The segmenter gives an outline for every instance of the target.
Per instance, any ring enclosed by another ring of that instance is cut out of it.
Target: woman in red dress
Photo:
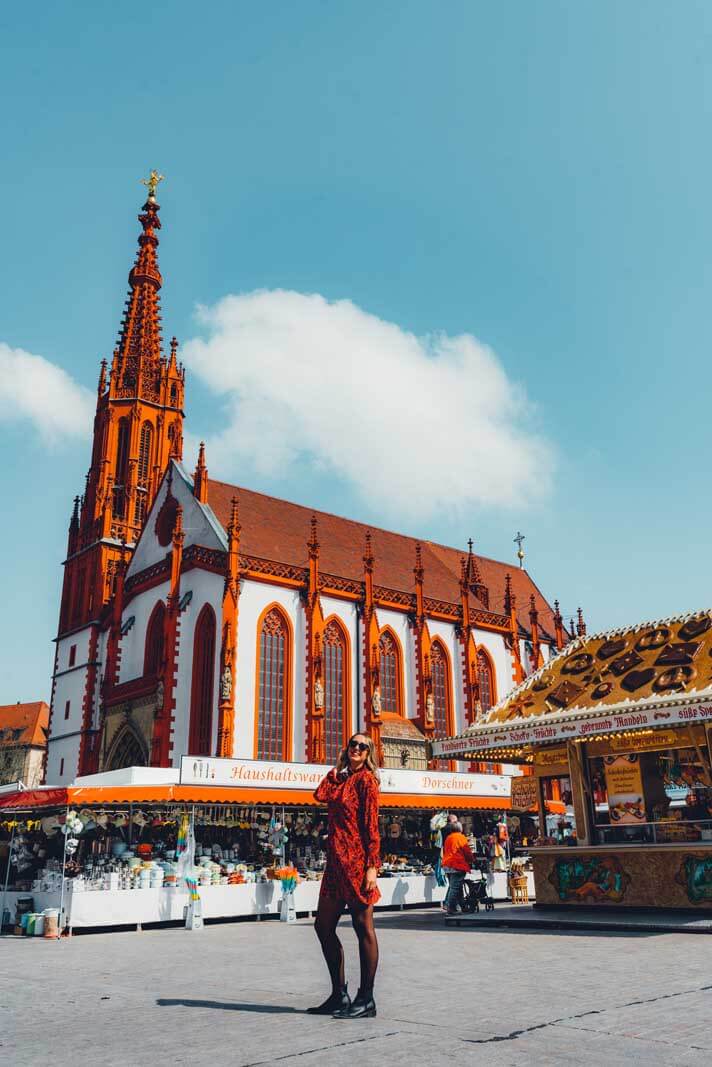
[[[333,1015],[338,1018],[362,1018],[376,1016],[373,987],[378,962],[378,946],[373,923],[373,906],[380,897],[376,882],[380,860],[380,842],[378,820],[379,785],[374,743],[367,735],[359,733],[353,736],[340,756],[336,767],[329,772],[314,793],[316,800],[328,806],[327,866],[322,880],[315,927],[332,981],[332,993],[323,1004],[307,1010],[313,1014]],[[345,907],[349,909],[359,945],[361,981],[357,997],[351,1003],[345,983],[343,947],[336,933],[337,925]]]

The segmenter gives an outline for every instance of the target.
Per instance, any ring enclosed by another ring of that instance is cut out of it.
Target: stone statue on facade
[[[221,678],[220,688],[221,692],[221,701],[228,701],[231,699],[232,691],[232,672],[229,664],[226,663]]]

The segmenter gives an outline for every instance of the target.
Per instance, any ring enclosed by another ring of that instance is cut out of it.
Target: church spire
[[[112,383],[118,397],[140,397],[159,402],[161,364],[163,360],[159,292],[162,285],[162,279],[158,266],[157,250],[159,242],[157,232],[161,227],[159,215],[160,207],[155,200],[155,186],[149,186],[149,195],[138,217],[142,227],[138,240],[138,250],[135,262],[129,274],[129,292],[122,321],[117,349],[117,362],[118,380]]]
[[[122,539],[131,553],[139,536],[170,457],[181,458],[183,434],[184,370],[177,360],[177,342],[171,342],[171,358],[166,360],[162,351],[159,296],[162,280],[157,261],[158,233],[161,227],[155,193],[160,176],[153,171],[147,182],[148,195],[138,219],[141,224],[136,258],[129,274],[129,295],[110,369],[102,362],[98,379],[94,439],[85,491],[70,533],[70,556],[77,557],[66,567],[60,629],[75,628],[98,616],[113,590],[113,568]],[[207,469],[201,473],[207,491]]]

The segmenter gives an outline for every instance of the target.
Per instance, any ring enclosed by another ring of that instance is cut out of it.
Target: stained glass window
[[[259,637],[259,686],[257,736],[257,759],[280,760],[286,758],[286,716],[287,712],[286,669],[289,635],[286,621],[278,610],[272,608],[264,618]]]
[[[344,721],[347,702],[345,675],[346,642],[343,632],[337,623],[332,621],[326,628],[324,635],[323,661],[324,665],[325,737],[326,759],[328,763],[335,763],[344,743]]]
[[[480,692],[480,700],[482,711],[485,712],[491,708],[494,702],[495,694],[495,689],[492,665],[488,655],[480,648],[477,653],[478,676]]]
[[[434,701],[434,737],[439,738],[450,736],[450,694],[448,672],[448,661],[445,653],[440,643],[436,641],[432,645],[430,654],[432,690]]]
[[[211,755],[215,659],[216,627],[215,613],[207,603],[202,610],[196,624],[194,636],[190,723],[188,747],[188,755]]]
[[[165,605],[160,600],[154,608],[148,623],[145,649],[144,676],[155,676],[160,669],[163,657],[164,635]]]
[[[400,656],[398,646],[390,633],[384,632],[381,636],[379,642],[379,676],[382,708],[383,712],[401,713],[400,700]]]

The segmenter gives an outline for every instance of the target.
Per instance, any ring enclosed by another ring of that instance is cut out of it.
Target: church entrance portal
[[[147,755],[143,743],[133,730],[128,726],[119,732],[112,746],[106,761],[105,770],[115,770],[127,767],[147,765]]]

